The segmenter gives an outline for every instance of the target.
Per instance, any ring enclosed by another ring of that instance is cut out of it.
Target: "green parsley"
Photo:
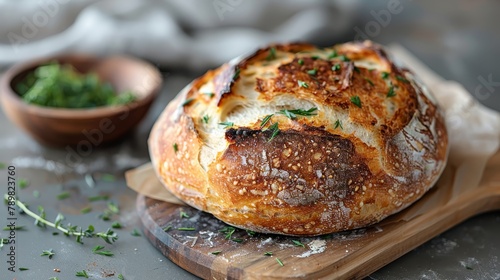
[[[331,69],[334,71],[340,70],[341,67],[339,63],[335,64],[334,67],[333,65]]]
[[[334,129],[337,129],[339,126],[342,130],[343,128],[342,122],[338,119],[337,119],[334,126]]]
[[[116,221],[112,223],[111,226],[111,227],[115,229],[119,229],[123,227],[122,226],[118,221]]]
[[[265,116],[260,125],[261,128],[265,126],[270,120],[274,114],[270,114],[270,115]]]
[[[272,131],[270,138],[269,137],[268,142],[272,141],[279,133],[280,132],[277,121],[276,123],[273,124],[267,129]]]
[[[272,46],[269,50],[269,53],[267,57],[266,56],[266,60],[270,61],[271,60],[275,59],[276,57],[276,49],[273,47]]]
[[[132,236],[137,236],[135,237],[141,236],[141,234],[138,229],[134,228],[132,232],[131,233]]]
[[[29,270],[29,268],[21,267],[20,266],[19,271],[24,271]]]
[[[303,65],[304,63],[303,59],[299,59],[298,62],[299,65]]]
[[[81,215],[82,214],[85,214],[91,212],[92,210],[93,209],[89,206],[86,207],[80,210]]]
[[[196,229],[192,227],[179,227],[181,228],[177,228],[177,230],[182,231],[195,231]]]
[[[112,202],[108,202],[107,204],[108,208],[111,212],[115,214],[119,214],[120,211],[118,205],[116,205],[116,204]]]
[[[231,241],[239,243],[242,243],[244,240],[240,238],[232,238]]]
[[[166,225],[163,229],[164,232],[167,232],[173,227],[169,225],[167,227]]]
[[[238,78],[240,73],[240,69],[238,68],[236,68],[235,72],[232,78],[233,82],[234,81]]]
[[[124,280],[125,279],[123,275],[121,273],[119,274],[118,274],[117,278],[120,280]]]
[[[218,231],[224,233],[225,233],[225,239],[231,239],[232,235],[235,231],[236,230],[235,228],[230,226],[227,226],[222,229]]]
[[[253,236],[257,233],[253,231],[252,231],[247,229],[246,231],[249,236]]]
[[[18,184],[18,186],[21,188],[19,189],[23,189],[26,188],[29,184],[28,180],[24,179],[19,179]]]
[[[351,99],[350,99],[353,104],[360,108],[362,107],[360,98],[358,97],[360,96],[352,96]]]
[[[17,230],[15,231],[20,230],[25,230],[25,226],[14,226],[13,228],[9,227],[4,227],[3,229],[4,231]]]
[[[306,82],[299,80],[298,79],[298,83],[299,87],[308,88],[308,84]]]
[[[336,50],[333,50],[331,54],[329,56],[328,54],[328,59],[330,59],[334,58],[338,56],[338,54]]]
[[[209,118],[211,118],[207,115],[204,115],[202,118],[202,122],[206,124],[208,124]]]
[[[313,76],[317,74],[317,70],[315,67],[314,69],[308,70],[307,73],[308,74],[312,76]]]
[[[347,56],[343,55],[342,55],[338,57],[341,58],[339,59],[345,62],[351,61],[350,60]]]
[[[96,245],[92,250],[93,253],[96,254],[112,257],[111,256],[115,255],[110,251],[108,250],[103,250],[105,247],[101,245]]]
[[[284,265],[282,261],[278,258],[276,258],[276,260],[279,265],[283,267]]]
[[[212,252],[211,253],[211,254],[216,255],[220,254],[222,252],[220,251],[214,251]]]
[[[182,211],[180,211],[180,218],[189,218],[190,217],[186,212]]]
[[[292,240],[292,242],[293,242],[295,246],[300,247],[304,247],[305,249],[305,245],[299,241],[297,240]]]
[[[194,101],[194,98],[189,98],[185,100],[181,105],[183,107],[188,105]]]
[[[232,122],[220,122],[219,125],[223,125],[225,129],[226,129],[233,126],[235,124]]]
[[[313,55],[312,57],[311,55],[311,59],[315,60],[319,59],[319,56],[317,55]]]
[[[66,191],[64,192],[63,192],[59,194],[56,196],[58,200],[63,200],[70,197],[70,193]]]
[[[353,68],[355,72],[360,73],[360,69],[358,67],[354,66],[354,68]]]
[[[310,116],[317,115],[316,111],[319,109],[317,107],[313,107],[308,110],[298,109],[287,110],[287,109],[280,110],[278,113],[284,115],[292,120],[297,118],[297,115],[304,116]]]
[[[389,77],[389,73],[387,72],[382,72],[381,75],[382,79],[387,79]]]
[[[173,144],[173,149],[176,154],[178,151],[178,144],[176,143]]]
[[[397,74],[396,79],[405,83],[409,83],[409,81],[405,78],[401,76],[398,75]]]
[[[101,175],[100,179],[106,182],[112,182],[116,181],[116,179],[114,175],[113,174],[105,173]]]
[[[210,98],[214,97],[216,95],[212,92],[204,92],[203,94],[209,97]]]
[[[269,252],[265,252],[264,255],[267,256],[271,256],[274,254],[272,252],[268,251]]]
[[[53,277],[49,278],[49,280],[59,280],[59,278],[57,277]]]
[[[50,250],[43,250],[41,255],[39,256],[48,256],[49,259],[53,259],[52,258],[55,254],[52,249],[48,249]]]
[[[75,275],[75,276],[80,277],[82,277],[89,278],[89,277],[86,271],[84,270],[80,271],[77,271]]]
[[[372,86],[374,86],[373,80],[372,82],[369,78],[365,77],[363,78]]]
[[[394,97],[396,95],[395,92],[394,87],[392,84],[389,88],[388,93],[387,91],[386,97],[391,98],[389,97]]]

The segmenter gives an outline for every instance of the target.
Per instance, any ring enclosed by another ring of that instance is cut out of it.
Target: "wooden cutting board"
[[[448,167],[437,186],[409,208],[388,218],[376,225],[367,228],[311,238],[303,238],[264,234],[252,234],[238,228],[230,235],[231,228],[211,215],[186,206],[176,205],[139,195],[137,199],[137,208],[144,227],[145,234],[154,246],[173,262],[190,272],[205,279],[361,279],[448,229],[477,214],[500,209],[500,153],[497,153],[488,163],[479,187],[472,189],[452,190],[454,168]]]

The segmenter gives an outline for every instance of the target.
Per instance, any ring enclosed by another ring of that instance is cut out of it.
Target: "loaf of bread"
[[[364,227],[375,223],[405,208],[417,200],[433,186],[445,166],[448,148],[448,140],[443,116],[429,90],[409,71],[395,64],[381,46],[368,41],[340,44],[327,48],[320,48],[307,44],[290,44],[274,45],[261,49],[250,55],[237,58],[203,75],[184,88],[166,108],[153,127],[149,140],[150,154],[157,175],[168,190],[191,206],[210,213],[228,224],[258,232],[306,236],[311,236]]]

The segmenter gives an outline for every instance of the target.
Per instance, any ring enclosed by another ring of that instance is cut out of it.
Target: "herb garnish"
[[[362,107],[360,98],[358,97],[360,96],[352,96],[350,99],[353,104],[360,108]]]
[[[341,58],[339,59],[345,62],[351,61],[350,60],[347,56],[343,55],[342,55],[338,57]]]
[[[205,115],[202,117],[202,121],[206,124],[208,124],[209,118],[211,118],[207,115]]]
[[[240,238],[232,238],[231,241],[239,243],[242,243],[244,240]]]
[[[303,65],[304,63],[303,59],[299,59],[298,62],[299,65]]]
[[[269,50],[269,53],[267,57],[266,56],[266,60],[270,61],[271,60],[275,59],[276,57],[276,49],[273,47],[272,46]]]
[[[56,196],[58,200],[62,200],[70,197],[70,193],[66,191],[64,192],[63,192],[59,194]]]
[[[108,202],[107,204],[109,211],[110,211],[115,214],[119,214],[120,211],[118,205],[116,205],[116,204],[112,202]]]
[[[220,254],[222,252],[220,251],[214,251],[212,252],[211,253],[211,254],[216,255]]]
[[[13,229],[13,230],[24,230],[25,228],[25,226],[15,226]],[[6,231],[12,230],[12,229],[11,227],[4,227],[3,230]]]
[[[397,74],[396,79],[405,83],[409,83],[409,81],[405,78],[401,76],[398,75]]]
[[[189,218],[190,217],[186,212],[182,211],[180,211],[180,218]]]
[[[381,75],[382,79],[387,79],[389,77],[389,73],[387,72],[382,72]]]
[[[92,208],[89,206],[86,207],[80,210],[81,215],[82,214],[85,214],[91,212]]]
[[[305,249],[305,245],[299,241],[297,240],[292,240],[292,242],[293,242],[295,246],[300,247],[304,247]]]
[[[173,227],[169,225],[167,227],[166,225],[163,229],[164,232],[167,232]]]
[[[75,276],[80,277],[82,277],[89,278],[89,277],[86,271],[84,270],[80,271],[77,271],[75,275]]]
[[[394,87],[392,84],[389,88],[388,93],[387,91],[386,97],[391,98],[389,97],[394,97],[396,95],[395,92]]]
[[[308,84],[306,82],[299,80],[298,79],[298,83],[299,87],[308,88]]]
[[[189,98],[185,100],[181,105],[183,107],[190,104],[190,103],[194,101],[194,98]]]
[[[57,277],[53,277],[49,278],[49,280],[59,280],[59,278]]]
[[[205,93],[201,93],[209,97],[210,98],[214,97],[215,94],[212,92],[203,92]]]
[[[283,262],[278,258],[276,258],[277,263],[281,266],[284,266]]]
[[[358,67],[354,66],[353,68],[355,72],[360,73],[360,69]]]
[[[138,229],[134,228],[132,232],[131,233],[132,236],[137,236],[135,237],[141,236],[141,234]]]
[[[249,236],[253,236],[257,233],[253,231],[252,231],[247,229],[246,231]]]
[[[269,252],[265,252],[264,255],[268,256],[272,256],[274,254],[272,252],[268,251]]]
[[[81,243],[82,237],[92,238],[93,237],[100,237],[106,242],[110,244],[118,239],[118,235],[109,228],[106,232],[102,232],[94,233],[94,227],[91,225],[88,226],[87,230],[83,231],[83,230],[80,226],[80,230],[76,225],[70,225],[69,223],[67,227],[62,226],[61,223],[64,218],[64,216],[60,214],[57,215],[55,223],[50,222],[36,214],[27,208],[25,204],[20,201],[16,199],[15,202],[17,206],[27,214],[33,218],[35,218],[37,223],[42,223],[46,225],[56,229],[62,232],[67,236],[75,236],[77,241],[77,242]]]
[[[235,231],[236,229],[233,227],[227,226],[222,229],[218,231],[224,233],[225,233],[225,239],[231,239],[232,235]]]
[[[18,186],[21,188],[19,189],[23,189],[26,188],[29,184],[28,180],[24,179],[19,179],[18,184]]]
[[[308,70],[307,73],[308,74],[313,76],[317,74],[317,70],[315,67],[314,69]]]
[[[55,254],[52,249],[48,249],[50,250],[43,250],[41,255],[39,256],[48,256],[49,259],[52,259],[53,255],[55,255]]]
[[[101,245],[96,245],[92,250],[93,253],[105,256],[109,256],[110,257],[114,255],[115,254],[108,250],[101,250],[105,248],[105,247]]]
[[[233,82],[234,81],[238,78],[240,73],[240,69],[238,68],[236,68],[235,72],[232,78]]]
[[[292,120],[297,118],[297,115],[304,116],[310,116],[317,115],[316,111],[319,109],[317,107],[313,107],[308,110],[298,109],[293,109],[289,110],[285,109],[281,110],[278,112],[276,113],[282,114],[291,119],[293,119]]]
[[[317,55],[313,55],[312,54],[311,59],[315,60],[319,59],[319,56]]]
[[[341,67],[339,63],[335,64],[334,67],[333,65],[331,69],[334,71],[340,70]]]
[[[269,142],[275,138],[279,133],[280,132],[277,121],[276,123],[274,123],[267,129],[272,131],[271,137],[268,139],[268,143]]]
[[[331,59],[337,57],[338,55],[336,50],[333,50],[331,54],[329,56],[328,54],[328,59]]]
[[[196,229],[192,227],[179,227],[181,228],[177,228],[177,230],[182,231],[195,231]]]
[[[233,126],[235,124],[232,122],[220,122],[219,125],[223,125],[225,129],[226,129]]]
[[[124,280],[124,276],[120,273],[121,274],[118,274],[117,278],[120,280]]]
[[[29,270],[29,268],[21,267],[20,266],[19,271],[24,271]]]
[[[339,126],[342,130],[343,128],[342,122],[338,119],[337,119],[334,126],[334,129],[337,129]]]
[[[176,143],[173,144],[173,149],[176,154],[178,151],[178,144]]]
[[[369,78],[365,77],[363,78],[372,86],[374,86],[374,84]]]
[[[274,114],[270,114],[270,115],[265,116],[262,121],[260,125],[261,128],[265,126],[270,120]]]
[[[119,229],[123,227],[122,226],[118,221],[116,221],[112,223],[111,227],[115,229]]]

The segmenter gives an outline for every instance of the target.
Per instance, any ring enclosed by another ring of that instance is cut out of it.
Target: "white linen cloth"
[[[116,53],[126,53],[153,61],[159,65],[199,69],[216,66],[241,54],[255,49],[270,42],[299,41],[317,42],[329,38],[337,38],[351,26],[354,20],[352,15],[357,1],[339,0],[313,0],[309,1],[291,0],[286,1],[274,0],[267,1],[259,0],[120,0],[0,0],[0,67],[21,61],[64,52],[82,52],[101,55]]]

